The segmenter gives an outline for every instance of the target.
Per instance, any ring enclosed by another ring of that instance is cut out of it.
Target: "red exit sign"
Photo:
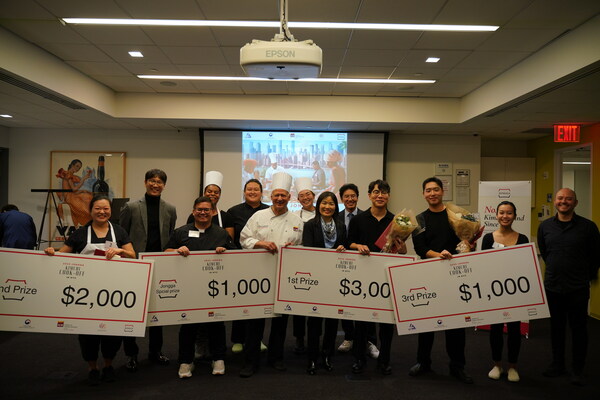
[[[580,142],[580,125],[554,125],[554,142],[573,142],[577,143]]]

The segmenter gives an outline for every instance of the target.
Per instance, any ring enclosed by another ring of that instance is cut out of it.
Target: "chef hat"
[[[292,177],[290,174],[283,172],[279,172],[272,175],[272,183],[271,188],[272,190],[281,189],[286,190],[289,194],[292,182]]]
[[[271,163],[277,163],[277,153],[269,153],[269,158]]]
[[[208,171],[205,176],[204,186],[204,190],[208,185],[215,185],[219,187],[221,190],[222,186],[223,179],[223,175],[221,172],[217,171]]]
[[[305,190],[309,190],[312,191],[312,179],[308,177],[299,177],[295,179],[295,186],[297,193],[299,193]]]

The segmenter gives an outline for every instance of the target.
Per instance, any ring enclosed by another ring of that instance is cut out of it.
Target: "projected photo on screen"
[[[263,202],[270,204],[271,183],[273,174],[280,172],[286,172],[293,177],[290,202],[288,206],[289,210],[297,210],[301,208],[297,198],[295,186],[295,179],[301,177],[309,177],[312,181],[312,188],[316,198],[322,192],[328,190],[337,194],[341,186],[347,181],[347,133],[329,132],[296,132],[242,131],[242,186],[250,179],[255,178],[260,180],[263,185]]]

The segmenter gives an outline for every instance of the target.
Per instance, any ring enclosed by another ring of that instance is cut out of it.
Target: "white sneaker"
[[[212,375],[224,375],[225,373],[225,367],[224,360],[217,360],[212,362]]]
[[[502,368],[498,366],[495,366],[489,371],[488,376],[489,378],[495,380],[499,380],[503,371],[503,369]]]
[[[338,351],[343,352],[348,352],[352,349],[353,345],[353,341],[351,340],[344,340],[340,345],[338,348]]]
[[[192,363],[188,364],[183,362],[180,366],[178,373],[179,378],[183,379],[192,377],[192,373],[194,369],[194,364]]]
[[[367,352],[368,354],[371,358],[376,359],[379,357],[379,351],[375,345],[373,343],[369,342],[368,341]]]
[[[507,378],[509,382],[518,382],[520,381],[520,377],[517,370],[513,368],[509,368],[508,372],[508,376]]]

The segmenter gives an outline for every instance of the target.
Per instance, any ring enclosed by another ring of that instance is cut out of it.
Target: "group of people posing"
[[[276,254],[282,246],[295,245],[333,249],[337,251],[354,250],[365,256],[382,250],[374,244],[395,217],[387,208],[392,188],[385,180],[375,180],[368,185],[369,209],[362,211],[357,208],[359,188],[351,183],[343,185],[338,192],[324,191],[316,199],[309,180],[306,187],[296,184],[297,197],[303,208],[295,212],[288,211],[293,177],[285,172],[274,173],[271,185],[271,207],[261,202],[263,189],[260,180],[250,178],[244,185],[244,202],[232,207],[226,212],[218,208],[223,175],[216,171],[207,172],[203,196],[195,199],[188,223],[176,229],[176,209],[161,198],[168,177],[163,170],[152,169],[145,174],[146,193],[143,198],[127,203],[120,212],[119,225],[110,223],[111,203],[106,196],[95,196],[90,203],[91,222],[74,232],[57,252],[103,255],[109,259],[117,256],[135,258],[141,252],[176,252],[185,257],[193,251],[215,250],[218,254],[231,249],[265,249]],[[587,348],[587,305],[590,281],[597,277],[599,263],[585,250],[600,247],[600,236],[594,223],[573,213],[578,200],[571,189],[560,189],[555,196],[556,215],[541,224],[538,233],[539,248],[546,263],[545,283],[551,316],[552,364],[543,374],[553,378],[567,373],[565,359],[565,333],[568,320],[573,337],[572,384],[583,384],[583,370]],[[428,208],[416,217],[420,227],[413,235],[414,251],[422,258],[452,258],[460,241],[451,227],[443,200],[443,184],[437,177],[424,179],[422,189]],[[259,370],[261,352],[267,348],[267,365],[279,371],[285,371],[284,352],[288,315],[271,318],[271,327],[266,347],[263,343],[264,318],[233,322],[231,336],[233,353],[243,352],[244,365],[238,374],[249,378]],[[365,370],[368,356],[377,359],[376,369],[384,375],[392,374],[390,356],[394,325],[342,320],[344,339],[337,350],[353,353],[352,373],[361,375]],[[338,319],[294,316],[295,352],[307,354],[307,374],[314,375],[320,367],[330,372],[333,368],[332,359],[335,354]],[[202,339],[207,340],[212,362],[212,375],[225,374],[226,335],[224,322],[181,325],[179,336],[179,378],[190,378],[194,369],[195,343]],[[92,385],[116,379],[112,363],[122,341],[120,337],[79,335],[83,359],[89,363],[89,380]],[[515,204],[505,201],[497,206],[498,230],[484,236],[482,250],[529,242],[528,237],[511,229],[516,216]],[[474,382],[465,370],[465,328],[445,330],[450,374],[461,382],[469,384]],[[507,379],[512,382],[520,381],[517,365],[521,338],[519,321],[508,323],[508,360]],[[415,377],[431,371],[431,354],[435,333],[427,332],[418,335],[417,361],[408,374]],[[493,380],[505,375],[502,363],[504,323],[491,326],[490,338],[493,366],[488,375]],[[149,358],[160,364],[167,365],[170,359],[162,353],[162,327],[150,327],[149,332]],[[133,337],[123,339],[128,371],[136,371],[139,350]],[[398,239],[386,251],[404,254],[407,250],[405,243]],[[99,350],[105,360],[101,373],[97,361]],[[338,195],[345,207],[344,211],[338,209]],[[46,254],[53,255],[56,249],[46,248]]]

